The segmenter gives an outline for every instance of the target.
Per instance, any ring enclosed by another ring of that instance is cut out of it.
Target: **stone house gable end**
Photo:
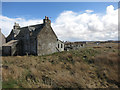
[[[45,25],[44,26],[40,32],[38,33],[37,38],[37,54],[39,55],[43,55],[52,53],[56,52],[56,51],[57,37],[52,28],[49,24]]]

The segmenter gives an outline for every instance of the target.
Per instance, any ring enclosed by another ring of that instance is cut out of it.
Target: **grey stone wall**
[[[5,44],[6,43],[6,39],[4,35],[2,33],[0,28],[0,41],[1,45]]]
[[[0,28],[0,56],[2,56],[2,45],[6,43],[6,39],[4,35],[2,33]]]
[[[2,37],[1,28],[0,30],[0,54],[1,56],[2,44]]]
[[[50,25],[48,24],[46,24],[40,32],[38,36],[37,37],[37,53],[39,56],[42,55],[50,54],[58,51],[56,49],[57,42],[57,38],[52,29]]]

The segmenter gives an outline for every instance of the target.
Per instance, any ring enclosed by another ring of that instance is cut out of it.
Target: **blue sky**
[[[21,27],[31,25],[38,24],[42,23],[42,18],[43,20],[45,16],[51,17],[50,19],[52,22],[52,27],[55,32],[60,40],[69,41],[83,41],[107,40],[117,40],[118,38],[118,2],[3,2],[2,5],[2,16],[0,16],[2,23],[0,26],[4,35],[7,36],[8,36],[12,29],[15,21],[16,22],[19,23]]]
[[[116,10],[118,8],[117,4],[119,3],[115,2],[73,2],[75,3],[71,2],[33,2],[35,3],[31,2],[3,2],[2,7],[2,12],[3,16],[6,16],[12,18],[23,17],[21,18],[29,19],[44,18],[45,15],[52,18],[51,19],[54,23],[54,21],[58,16],[61,12],[66,11],[70,11],[77,12],[81,13],[86,10],[94,10],[94,14],[95,13],[105,14],[106,8],[107,6],[112,5],[113,5]]]

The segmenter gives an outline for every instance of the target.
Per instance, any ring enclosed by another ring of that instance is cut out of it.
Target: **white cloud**
[[[86,13],[91,13],[95,11],[92,10],[85,10]]]
[[[59,39],[66,41],[76,41],[87,40],[85,41],[92,40],[103,40],[118,39],[118,9],[114,10],[114,7],[111,5],[106,8],[106,14],[102,16],[98,15],[100,14],[90,13],[94,11],[92,10],[86,10],[86,12],[81,14],[77,13],[78,12],[69,11],[65,11],[60,14],[56,19],[54,23],[52,23],[53,30],[54,30],[57,35]],[[2,23],[0,27],[2,28],[2,32],[7,36],[10,32],[14,24],[14,22],[16,22],[20,24],[20,26],[24,26],[38,24],[42,23],[42,21],[41,19],[27,20],[23,18],[9,18],[5,16],[0,16],[1,23]]]
[[[42,19],[38,19],[26,20],[23,18],[9,18],[5,16],[0,16],[0,28],[1,28],[3,33],[4,33],[5,36],[9,36],[8,35],[11,31],[15,22],[20,23],[18,24],[22,27],[30,25],[39,24],[43,22]]]
[[[111,40],[111,39],[113,40],[118,39],[118,10],[114,10],[114,7],[111,5],[106,8],[106,14],[102,16],[101,16],[98,14],[85,13],[81,14],[74,12],[70,11],[66,11],[60,14],[58,18],[56,19],[55,23],[52,24],[53,27],[59,38],[63,40],[67,40],[69,41],[73,40],[74,41],[79,40],[77,41],[84,40]]]

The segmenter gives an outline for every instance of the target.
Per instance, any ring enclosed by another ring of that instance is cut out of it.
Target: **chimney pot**
[[[45,19],[47,19],[47,16],[45,16]]]

